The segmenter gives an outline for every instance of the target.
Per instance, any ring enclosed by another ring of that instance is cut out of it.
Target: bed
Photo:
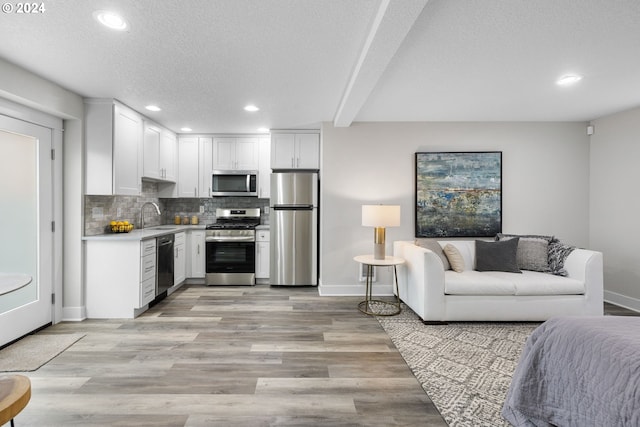
[[[534,331],[527,341],[511,382],[502,411],[502,416],[514,426],[574,426],[578,427],[597,426],[640,426],[640,317],[605,316],[601,317],[563,317],[553,318],[545,322]]]

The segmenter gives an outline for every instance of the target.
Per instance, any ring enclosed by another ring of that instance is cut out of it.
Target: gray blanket
[[[514,426],[565,426],[588,427],[640,426],[640,317],[605,316],[601,317],[564,317],[551,319],[539,326],[528,339],[513,377],[501,414]]]

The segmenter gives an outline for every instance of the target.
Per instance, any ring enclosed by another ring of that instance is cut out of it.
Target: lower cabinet
[[[186,280],[186,234],[185,232],[175,233],[174,248],[174,286],[178,285]]]
[[[146,305],[155,298],[156,264],[156,239],[136,240],[103,239],[105,240],[88,240],[84,241],[85,261],[86,313],[87,318],[134,318],[146,309]]]
[[[270,257],[270,231],[268,230],[260,229],[256,231],[256,255],[255,257],[256,261],[255,274],[256,280],[261,279],[269,279]]]
[[[204,279],[206,271],[205,233],[205,230],[194,230],[189,232],[189,242],[188,244],[189,248],[188,277],[191,278]]]

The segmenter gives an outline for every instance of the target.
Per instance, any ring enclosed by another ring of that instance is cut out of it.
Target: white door
[[[52,147],[52,130],[0,114],[0,181],[4,183],[0,188],[0,233],[3,241],[0,245],[0,273],[4,278],[3,291],[0,297],[0,344],[1,346],[52,322],[52,296],[54,244],[52,227],[53,211],[53,181],[51,151]],[[18,282],[25,277],[31,279],[27,285],[11,292],[9,283]]]

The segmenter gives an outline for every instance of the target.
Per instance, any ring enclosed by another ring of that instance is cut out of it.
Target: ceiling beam
[[[362,107],[408,33],[411,29],[425,6],[429,0],[380,0],[378,10],[369,30],[368,35],[348,83],[334,118],[334,127],[349,127]]]

